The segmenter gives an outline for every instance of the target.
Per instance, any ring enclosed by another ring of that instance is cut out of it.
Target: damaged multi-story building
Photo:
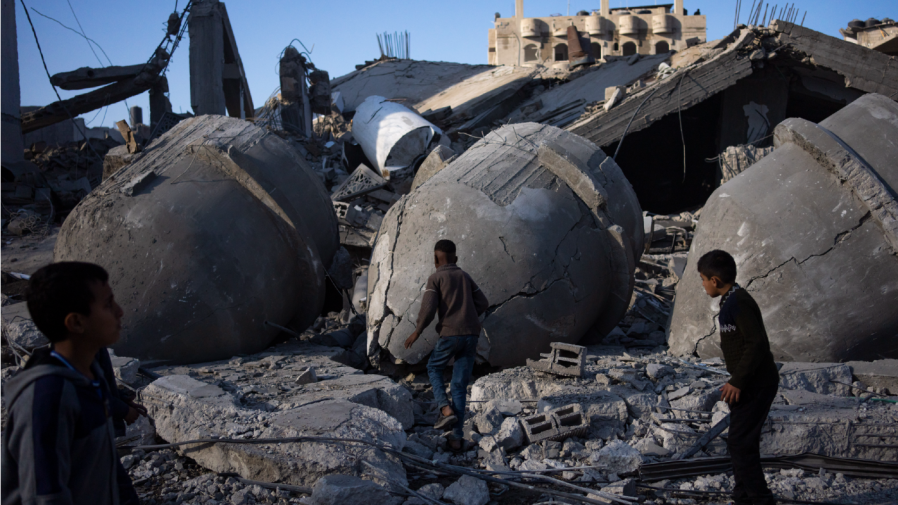
[[[793,11],[754,8],[722,39],[706,41],[708,17],[673,4],[612,8],[607,0],[594,12],[526,18],[519,0],[513,17],[495,17],[486,65],[421,61],[381,55],[332,80],[322,60],[312,64],[302,44],[270,48],[268,55],[241,54],[224,2],[196,0],[167,19],[166,40],[146,65],[79,69],[54,75],[52,82],[85,92],[65,102],[18,110],[14,3],[3,0],[3,382],[8,381],[47,340],[32,322],[23,294],[29,275],[52,260],[89,260],[105,267],[125,313],[121,341],[112,348],[116,380],[150,409],[116,442],[143,501],[159,504],[348,503],[394,504],[617,503],[724,503],[734,485],[727,445],[730,410],[719,391],[730,377],[721,358],[716,310],[699,284],[696,257],[714,248],[731,251],[739,269],[738,283],[759,302],[781,381],[760,440],[765,477],[775,495],[784,501],[891,503],[898,501],[898,374],[897,151],[898,81],[890,19],[849,22],[840,39],[807,27]],[[444,237],[457,242],[459,263],[489,298],[467,401],[463,449],[453,453],[448,434],[433,427],[439,413],[425,366],[438,337],[431,327],[410,350],[402,344],[415,327],[425,281],[433,271],[433,244]],[[93,138],[63,112],[97,109],[105,96],[128,96],[150,90],[149,125],[136,110],[117,124],[118,135]],[[191,114],[174,114],[166,96],[168,63],[182,34],[189,33]],[[280,88],[257,108],[243,61],[254,56],[277,59]],[[49,129],[66,130],[64,142]]]
[[[524,17],[524,0],[516,0],[514,17],[504,18],[497,14],[494,28],[489,30],[488,63],[493,65],[538,66],[567,65],[585,57],[593,61],[609,56],[619,56],[663,54],[671,50],[681,50],[706,41],[706,18],[698,13],[688,15],[681,0],[671,4],[610,8],[610,0],[602,0],[600,9],[592,12],[582,11],[573,16]],[[577,47],[571,47],[572,41]]]

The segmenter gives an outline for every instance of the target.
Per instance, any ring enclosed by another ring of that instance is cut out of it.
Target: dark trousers
[[[128,473],[119,460],[117,462],[117,473],[116,478],[119,490],[119,498],[121,505],[139,505],[139,498]]]
[[[733,493],[733,500],[736,505],[767,505],[776,503],[767,485],[760,461],[760,436],[763,425],[767,418],[771,405],[777,394],[778,386],[768,386],[750,390],[743,390],[737,403],[730,405],[730,423],[727,444],[733,466],[735,485]]]
[[[452,407],[458,419],[453,429],[454,436],[459,439],[463,439],[463,429],[465,414],[467,386],[471,378],[479,335],[474,335],[441,337],[432,353],[427,366],[428,373],[433,390],[435,400],[440,408],[450,405],[445,390],[445,383],[443,379],[443,373],[450,360],[455,359],[451,384]]]

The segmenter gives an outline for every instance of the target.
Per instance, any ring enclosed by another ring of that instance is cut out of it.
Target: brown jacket
[[[489,306],[488,300],[469,275],[454,264],[441,266],[428,278],[417,321],[416,331],[420,334],[433,321],[435,314],[440,315],[436,330],[440,336],[479,335],[481,331],[479,317]]]

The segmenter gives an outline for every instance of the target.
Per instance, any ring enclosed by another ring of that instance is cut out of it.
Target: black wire
[[[682,122],[681,107],[681,91],[682,87],[681,85],[683,80],[686,76],[690,70],[686,70],[677,85],[678,91],[678,114],[681,137],[681,141],[683,146],[683,178],[682,182],[685,182],[687,168],[686,161],[686,148],[684,135]]]
[[[662,492],[674,494],[681,493],[681,494],[697,496],[722,496],[720,495],[731,496],[730,492],[714,491],[686,490],[660,488],[638,483],[637,487],[644,489],[649,489],[658,492]],[[789,498],[775,497],[778,502],[812,505],[841,505],[833,502],[824,502],[788,499]]]
[[[50,81],[51,85],[58,99],[58,102],[74,125],[81,134],[92,153],[102,162],[103,158],[94,150],[87,135],[75,121],[73,117],[65,105],[55,86]],[[34,36],[48,80],[52,79],[46,64],[45,58],[42,51],[36,31],[27,8],[24,3],[24,0],[19,0],[22,6]]]
[[[614,155],[612,158],[615,161],[621,147],[623,143],[625,137],[633,121],[643,106],[655,93],[661,86],[656,86],[654,90],[646,97],[636,110],[631,118],[628,123],[621,137]]]

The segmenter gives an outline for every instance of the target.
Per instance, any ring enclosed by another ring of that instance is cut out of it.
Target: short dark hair
[[[438,241],[437,241],[434,247],[434,251],[440,251],[450,255],[456,255],[456,247],[455,243],[449,240],[443,239]]]
[[[736,264],[734,258],[727,252],[720,250],[712,250],[701,257],[697,264],[697,270],[706,277],[709,278],[716,276],[723,282],[727,284],[735,283],[737,272]]]
[[[93,283],[107,283],[109,277],[106,270],[95,264],[83,262],[59,262],[45,266],[34,273],[31,277],[25,294],[30,315],[37,328],[53,343],[65,340],[67,333],[64,320],[69,313],[90,314],[90,305],[95,300],[91,287]]]

